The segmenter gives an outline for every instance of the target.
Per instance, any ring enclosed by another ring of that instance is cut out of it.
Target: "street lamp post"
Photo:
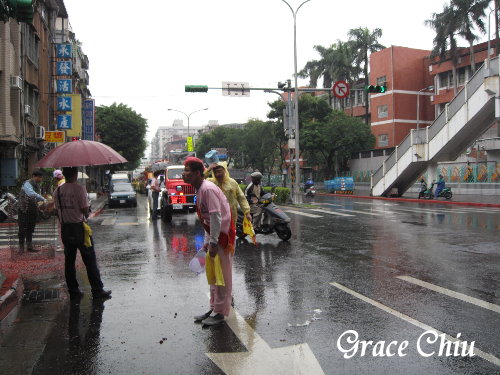
[[[419,130],[420,109],[419,100],[421,93],[421,92],[434,89],[434,85],[430,85],[418,91],[417,96],[417,104],[416,123],[417,139],[417,143],[420,144],[421,142],[421,140]]]
[[[298,92],[297,61],[296,19],[297,14],[300,8],[306,3],[311,0],[306,0],[299,5],[295,11],[286,0],[282,0],[290,9],[292,13],[293,17],[294,25],[294,80],[295,86],[294,97],[294,101],[295,143],[295,182],[293,187],[294,197],[294,203],[302,203],[302,195],[299,188],[300,178],[300,164],[299,159],[300,155],[299,140],[299,133],[298,100],[299,95]]]
[[[189,139],[190,135],[190,116],[195,113],[198,112],[206,110],[208,110],[208,108],[199,109],[194,111],[189,114],[186,114],[185,112],[178,110],[169,108],[168,111],[172,111],[177,112],[184,114],[187,118],[187,136]]]

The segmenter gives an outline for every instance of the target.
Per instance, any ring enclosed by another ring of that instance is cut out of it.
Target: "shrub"
[[[276,187],[274,191],[276,195],[275,200],[276,203],[280,204],[284,204],[288,202],[290,195],[290,189],[288,188],[280,187]],[[270,192],[272,191],[272,187],[265,187],[263,188],[265,192]],[[239,185],[243,192],[245,191],[247,185],[241,184]]]

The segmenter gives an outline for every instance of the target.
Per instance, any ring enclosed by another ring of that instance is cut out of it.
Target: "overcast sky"
[[[172,108],[188,113],[206,107],[210,109],[192,115],[190,123],[192,127],[204,125],[210,120],[217,120],[221,123],[245,122],[250,118],[265,119],[269,108],[267,103],[276,99],[276,95],[253,91],[250,98],[223,97],[220,90],[212,90],[205,94],[184,93],[184,84],[197,84],[220,87],[222,81],[234,81],[249,82],[251,87],[276,87],[277,82],[293,77],[293,18],[290,10],[282,0],[152,0],[140,2],[136,0],[64,0],[72,27],[90,61],[90,90],[98,105],[109,105],[114,102],[125,103],[148,120],[148,138],[149,142],[159,126],[170,126],[175,118],[187,120],[182,114],[166,111]],[[380,28],[384,31],[380,42],[386,46],[395,45],[423,49],[432,49],[433,31],[424,25],[424,21],[443,9],[444,0],[386,0],[382,1],[364,0],[311,0],[300,9],[297,18],[298,71],[307,61],[318,58],[313,45],[329,46],[337,40],[347,41],[347,30],[358,27]],[[303,0],[289,0],[294,10]],[[308,83],[303,79],[299,85]]]

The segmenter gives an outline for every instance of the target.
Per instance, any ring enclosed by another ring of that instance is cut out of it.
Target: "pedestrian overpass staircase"
[[[498,56],[488,63],[488,61],[474,74],[452,101],[447,104],[445,109],[434,121],[430,126],[418,130],[414,129],[407,136],[383,162],[381,167],[371,176],[371,191],[373,196],[401,195],[430,167],[441,161],[455,160],[470,144],[489,128],[495,119],[500,117],[500,60]]]

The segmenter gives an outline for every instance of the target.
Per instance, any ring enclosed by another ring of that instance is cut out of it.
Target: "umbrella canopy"
[[[54,168],[105,165],[127,163],[126,159],[113,149],[105,144],[93,141],[83,140],[79,140],[66,143],[53,149],[43,158],[37,164],[38,167],[47,168]]]

